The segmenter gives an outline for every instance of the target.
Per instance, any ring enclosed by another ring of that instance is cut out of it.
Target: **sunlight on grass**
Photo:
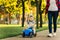
[[[4,24],[0,24],[0,27],[18,27],[22,25],[9,25],[11,24],[8,25]]]

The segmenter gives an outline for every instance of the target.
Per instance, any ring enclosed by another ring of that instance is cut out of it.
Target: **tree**
[[[42,18],[42,13],[41,8],[42,0],[40,0],[39,4],[39,8],[40,20],[40,27],[42,27],[42,21],[43,23]]]
[[[38,19],[39,7],[38,0],[35,0],[36,4],[36,26],[38,29]]]
[[[22,9],[23,13],[22,16],[23,14],[22,23],[22,27],[24,27],[24,21],[25,9],[24,0],[22,0],[23,11]]]

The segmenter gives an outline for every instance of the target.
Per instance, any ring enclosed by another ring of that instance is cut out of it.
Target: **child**
[[[34,27],[35,23],[34,18],[32,14],[28,16],[27,24],[27,28],[32,28],[34,32],[34,35],[36,33],[35,30],[35,25]]]

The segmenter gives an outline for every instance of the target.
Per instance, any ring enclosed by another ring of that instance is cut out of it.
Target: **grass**
[[[11,37],[19,35],[21,35],[23,28],[18,26],[19,27],[0,27],[0,39],[4,38]],[[40,31],[47,29],[47,27],[43,27],[43,28],[36,29],[37,32]]]
[[[8,26],[4,27],[0,27],[0,39],[7,38],[7,37],[11,37],[19,35],[21,35],[23,28],[19,26],[15,27],[13,26],[9,27],[11,26],[8,27]],[[36,29],[37,32],[42,31],[48,29],[48,27],[46,26],[41,27],[43,28]],[[60,28],[60,26],[57,27]]]
[[[49,28],[46,26],[41,27],[43,28],[36,29],[36,32],[43,31],[43,30],[47,30]]]
[[[20,35],[22,31],[22,28],[20,27],[0,27],[0,39],[3,38],[5,38],[15,36]]]

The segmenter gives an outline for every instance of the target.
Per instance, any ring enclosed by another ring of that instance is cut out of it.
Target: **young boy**
[[[34,32],[35,35],[36,33],[35,27],[36,29],[35,24],[34,18],[32,14],[31,13],[28,17],[27,22],[27,28],[32,28]]]

